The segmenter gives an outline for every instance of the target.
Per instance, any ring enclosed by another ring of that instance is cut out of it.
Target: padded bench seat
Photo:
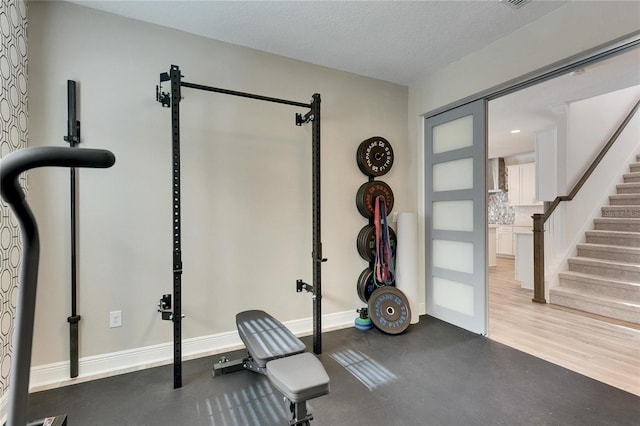
[[[329,393],[329,378],[321,362],[311,353],[307,352],[300,354],[274,360],[267,363],[267,375],[273,384],[286,398],[295,403],[301,402],[321,396],[325,395]]]
[[[259,310],[250,310],[236,314],[236,323],[239,335],[252,357],[259,367],[264,368],[268,362],[279,358],[288,357],[305,352],[306,348],[305,344],[299,339],[279,321],[263,311]]]
[[[214,376],[247,369],[267,376],[275,388],[284,395],[290,413],[289,426],[309,426],[313,416],[307,409],[306,401],[329,393],[329,378],[323,366],[314,354],[306,352],[306,345],[280,322],[262,310],[250,310],[236,314],[236,323],[239,336],[247,348],[248,356],[242,359],[231,361],[225,358],[215,365],[213,371]]]

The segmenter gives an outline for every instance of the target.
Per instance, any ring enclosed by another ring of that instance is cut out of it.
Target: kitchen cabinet
[[[512,226],[498,226],[496,234],[496,251],[497,255],[509,256],[513,256],[513,241]]]
[[[508,166],[508,185],[509,203],[513,206],[526,206],[539,205],[544,204],[540,201],[536,200],[536,178],[535,163],[525,163]]]

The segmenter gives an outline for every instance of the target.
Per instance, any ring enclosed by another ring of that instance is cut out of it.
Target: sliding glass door
[[[488,284],[486,262],[485,140],[486,136],[486,101],[482,99],[425,119],[425,151],[426,275],[426,302],[427,314],[479,334],[486,334],[487,324],[487,290]]]

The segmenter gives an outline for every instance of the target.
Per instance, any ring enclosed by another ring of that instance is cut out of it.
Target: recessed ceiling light
[[[521,130],[517,129],[513,129],[515,130],[511,130],[510,133],[512,134],[516,134],[521,132]]]

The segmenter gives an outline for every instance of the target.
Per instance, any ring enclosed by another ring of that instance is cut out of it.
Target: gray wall
[[[171,64],[180,65],[186,81],[306,102],[315,91],[322,95],[322,220],[324,256],[330,258],[323,268],[323,314],[353,312],[359,305],[355,282],[366,263],[358,257],[354,239],[366,221],[355,209],[355,192],[366,179],[356,166],[355,153],[360,141],[378,134],[392,142],[397,161],[385,179],[395,191],[397,212],[411,204],[407,198],[407,88],[198,37],[61,2],[34,2],[29,4],[30,36],[30,140],[32,145],[63,145],[66,122],[66,79],[78,80],[83,146],[112,149],[118,160],[110,170],[81,170],[79,188],[79,267],[80,359],[171,342],[171,323],[161,321],[155,307],[162,293],[172,293],[171,250],[171,153],[170,111],[154,101],[159,72],[167,72]],[[295,127],[294,114],[300,109],[184,89],[182,102],[183,276],[183,337],[187,339],[235,330],[235,313],[250,308],[264,309],[284,321],[311,317],[311,298],[294,292],[297,278],[311,282],[311,174],[310,127]],[[34,367],[61,362],[68,358],[69,273],[68,268],[68,171],[43,168],[33,173],[31,197],[40,222],[43,241],[33,360]],[[123,328],[108,328],[109,311],[122,310]]]

